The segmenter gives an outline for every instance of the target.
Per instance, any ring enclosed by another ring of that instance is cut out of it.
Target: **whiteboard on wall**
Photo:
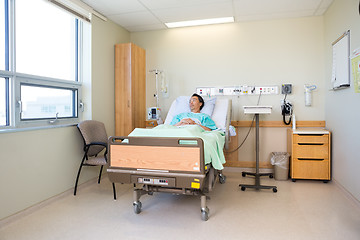
[[[331,81],[333,90],[348,87],[350,87],[350,50],[350,30],[347,31],[335,41],[332,44],[333,56],[332,77]]]

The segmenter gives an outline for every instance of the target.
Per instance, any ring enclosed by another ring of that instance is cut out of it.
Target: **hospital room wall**
[[[131,33],[131,41],[146,49],[148,70],[157,68],[165,71],[165,75],[169,83],[169,97],[164,99],[160,93],[160,104],[165,116],[172,101],[178,96],[192,94],[197,87],[217,87],[247,85],[254,85],[259,86],[274,85],[279,86],[283,83],[293,83],[293,94],[286,96],[293,104],[297,120],[324,120],[324,95],[326,90],[324,86],[324,37],[323,17],[310,17],[281,20],[275,20],[227,24],[136,33]],[[269,166],[271,152],[286,151],[286,128],[260,128],[260,161],[266,162]],[[273,106],[273,113],[269,115],[262,115],[260,121],[283,121],[280,112],[280,103],[285,95],[279,94],[277,95],[262,95],[259,104]],[[241,121],[250,120],[252,116],[243,114],[242,105],[257,105],[259,96],[230,97],[233,103],[233,113],[232,120]],[[254,162],[255,156],[255,137],[253,131],[239,153],[238,160],[245,162]],[[156,102],[153,96],[155,89],[155,79],[153,73],[147,73],[147,107],[155,106]],[[313,99],[311,107],[305,107],[304,88],[305,83],[317,85],[317,90],[312,93]],[[239,128],[239,143],[244,137],[249,128]]]
[[[165,75],[169,83],[169,97],[164,99],[160,93],[160,105],[166,114],[172,101],[179,95],[188,95],[194,92],[197,87],[217,87],[247,85],[275,85],[279,86],[283,83],[293,83],[293,93],[287,97],[294,105],[295,112],[299,120],[324,120],[324,68],[323,17],[304,18],[238,23],[186,28],[171,29],[158,31],[131,33],[131,41],[146,49],[147,61],[147,70],[160,69],[165,71]],[[246,120],[252,117],[243,115],[241,106],[257,104],[258,96],[242,96],[233,98],[233,120]],[[261,95],[260,105],[273,105],[273,114],[264,116],[264,120],[281,120],[280,109],[280,101],[285,95]],[[155,92],[155,78],[153,73],[147,73],[147,107],[155,106],[156,102],[153,96]],[[313,104],[310,108],[304,106],[304,83],[315,84],[319,87],[313,94]]]
[[[0,192],[0,220],[73,188],[77,172],[82,156],[83,141],[76,126],[58,128],[4,133],[0,134],[1,157]],[[111,21],[105,22],[93,16],[92,26],[91,47],[92,51],[91,76],[84,80],[83,97],[85,105],[84,119],[93,119],[103,121],[109,135],[115,133],[114,110],[114,44],[130,41],[130,33]],[[99,168],[84,168],[80,178],[80,184],[97,177]]]
[[[359,108],[360,98],[360,93],[355,93],[353,80],[351,80],[350,88],[336,91],[326,91],[325,100],[325,116],[327,127],[333,132],[332,143],[332,154],[333,178],[339,183],[351,194],[360,201],[360,159],[359,155],[360,137],[360,130],[359,126],[360,118],[360,112]],[[350,47],[351,52],[360,47],[360,17],[358,8],[359,0],[335,0],[325,15],[324,21],[325,25],[326,66],[326,89],[330,89],[330,82],[332,70],[332,52],[331,43],[337,39],[345,30],[350,30],[350,34],[351,38]]]

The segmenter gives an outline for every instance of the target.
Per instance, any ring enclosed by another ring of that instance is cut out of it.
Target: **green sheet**
[[[192,125],[179,127],[168,125],[163,124],[151,129],[137,128],[132,131],[128,136],[147,137],[197,137],[201,138],[204,142],[204,146],[205,164],[211,163],[214,168],[218,170],[222,170],[225,162],[225,158],[223,153],[223,149],[225,141],[225,134],[221,131],[216,130],[214,131],[206,131],[200,127],[196,125]]]

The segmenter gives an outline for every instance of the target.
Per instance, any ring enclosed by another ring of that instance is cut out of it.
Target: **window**
[[[77,68],[76,61],[77,52],[76,54],[77,36],[76,27],[78,22],[76,18],[61,9],[46,1],[42,0],[16,0],[16,67],[16,72],[35,75],[75,81],[77,80],[76,71]]]
[[[1,95],[0,102],[0,126],[4,126],[8,125],[7,118],[8,120],[8,111],[7,113],[8,105],[8,97],[6,93],[8,92],[7,89],[8,83],[7,85],[8,80],[4,78],[0,78],[0,91]]]
[[[82,78],[89,75],[88,60],[84,63],[82,55],[89,56],[90,48],[90,24],[84,22],[68,12],[45,0],[0,0],[0,129],[12,129],[74,124],[78,123],[81,116],[81,92]]]
[[[21,120],[43,119],[60,118],[70,118],[77,117],[77,111],[76,107],[77,97],[77,90],[75,89],[56,88],[40,86],[33,85],[21,84]]]
[[[8,22],[7,9],[8,7],[5,1],[0,6],[0,17],[1,15],[0,19],[0,57],[1,55],[0,62],[0,70],[5,70],[5,63],[8,58],[6,55],[6,51],[7,47],[6,46],[8,38],[8,34],[7,30]]]

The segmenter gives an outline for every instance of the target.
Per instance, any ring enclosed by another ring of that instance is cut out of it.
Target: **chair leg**
[[[112,183],[113,189],[114,200],[116,200],[116,194],[115,183]]]
[[[74,196],[76,196],[78,182],[80,174],[83,164],[83,163],[85,159],[85,155],[80,165],[77,176],[74,189]]]
[[[103,168],[103,165],[101,165],[99,176],[98,180],[98,184],[100,184],[101,177]]]

